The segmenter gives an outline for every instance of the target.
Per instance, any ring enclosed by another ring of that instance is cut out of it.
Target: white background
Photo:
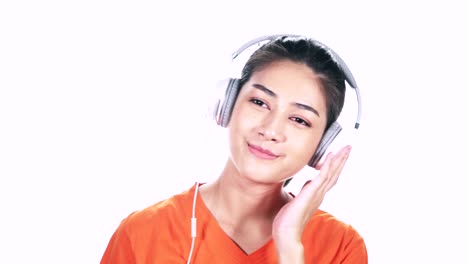
[[[367,242],[370,263],[468,263],[466,254],[468,230],[466,168],[466,62],[468,58],[466,34],[466,10],[459,1],[394,1],[386,3],[359,1],[304,1],[225,2],[187,1],[183,2],[155,1],[94,1],[1,1],[0,9],[0,263],[98,263],[113,232],[121,220],[130,213],[191,187],[194,181],[208,181],[215,178],[226,157],[222,134],[206,117],[214,82],[223,77],[221,70],[231,52],[250,39],[261,35],[285,32],[308,35],[327,44],[340,54],[352,70],[361,89],[363,101],[362,126],[353,143],[353,152],[337,186],[326,197],[323,208],[355,227]]]

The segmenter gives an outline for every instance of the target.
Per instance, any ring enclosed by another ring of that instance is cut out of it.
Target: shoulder
[[[172,241],[188,232],[184,219],[188,219],[191,209],[192,196],[194,191],[194,186],[188,190],[161,201],[141,210],[133,212],[123,219],[109,241],[105,252],[100,263],[135,263],[137,259],[145,259],[151,254],[163,251],[168,249],[163,245],[174,245],[167,243],[158,243],[158,241]]]
[[[335,233],[345,233],[349,232],[357,234],[357,231],[350,225],[342,221],[333,215],[325,211],[318,209],[314,214],[310,220],[307,226],[309,228],[319,228],[325,231]]]
[[[127,225],[129,229],[135,230],[136,229],[143,229],[147,228],[151,226],[156,226],[160,223],[169,221],[175,218],[181,217],[185,219],[186,217],[190,217],[189,215],[191,211],[191,205],[193,193],[193,187],[190,189],[175,195],[169,198],[159,201],[154,204],[147,207],[141,210],[135,211],[131,213],[123,220],[123,224]]]
[[[115,234],[118,237],[124,238],[135,247],[144,248],[155,240],[166,239],[166,240],[175,235],[179,235],[187,231],[186,219],[190,219],[192,200],[192,196],[194,192],[194,186],[190,189],[158,202],[141,210],[135,211],[131,213],[122,220]]]
[[[326,257],[333,258],[335,262],[339,257],[341,263],[349,263],[345,260],[356,260],[356,262],[348,262],[351,263],[367,263],[367,249],[363,238],[353,226],[340,220],[333,215],[323,210],[317,210],[308,223],[303,234],[303,242],[310,248],[314,248],[314,252],[327,252],[326,254],[334,253]]]

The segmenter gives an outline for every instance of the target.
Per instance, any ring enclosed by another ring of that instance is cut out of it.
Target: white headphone
[[[197,220],[195,214],[195,210],[197,197],[199,185],[199,183],[195,183],[195,189],[194,193],[192,210],[191,227],[191,246],[189,254],[187,261],[187,264],[190,264],[190,262],[192,258],[194,248],[196,237],[196,233],[197,233],[196,229],[197,225]]]

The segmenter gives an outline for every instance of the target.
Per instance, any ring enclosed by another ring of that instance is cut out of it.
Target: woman
[[[321,172],[314,180],[307,182],[296,197],[284,191],[284,183],[310,162],[324,134],[335,122],[344,104],[345,88],[345,76],[335,59],[325,47],[309,38],[284,36],[262,46],[250,57],[243,69],[240,80],[234,80],[234,99],[231,107],[224,108],[217,121],[228,129],[230,154],[223,170],[215,182],[203,184],[196,184],[188,190],[140,211],[131,214],[123,220],[111,239],[100,263],[321,263],[368,263],[365,243],[356,230],[318,208],[325,195],[335,184],[351,150],[350,146],[345,147],[335,154],[328,154],[322,163],[313,165]]]

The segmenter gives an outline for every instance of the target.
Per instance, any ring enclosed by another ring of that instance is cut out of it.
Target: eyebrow
[[[317,115],[319,118],[320,116],[317,110],[311,106],[305,104],[294,102],[293,105],[301,109],[310,111]],[[277,94],[275,93],[271,90],[264,86],[260,84],[253,84],[252,86],[257,89],[262,91],[271,96],[277,98]]]

